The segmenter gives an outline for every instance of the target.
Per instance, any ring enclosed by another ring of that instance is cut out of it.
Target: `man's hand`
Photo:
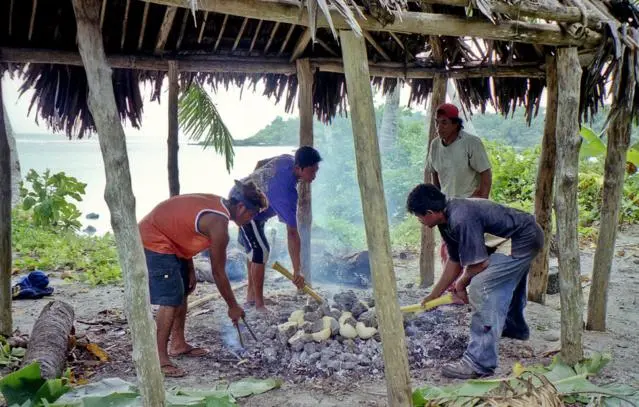
[[[229,307],[228,314],[229,318],[231,319],[234,324],[237,324],[240,319],[241,318],[245,316],[245,312],[244,311],[239,305],[234,305],[236,306]]]
[[[295,286],[299,289],[303,289],[303,288],[305,284],[305,280],[303,276],[298,272],[294,272],[293,277],[293,282]]]
[[[426,303],[437,298],[437,297],[434,296],[433,293],[431,293],[424,298],[421,303],[422,307],[426,305]]]
[[[454,295],[463,301],[464,305],[469,303],[468,295],[466,289],[470,282],[471,278],[465,271],[462,276],[455,282],[454,287]]]
[[[197,283],[196,275],[194,270],[190,270],[188,276],[188,281],[187,294],[189,295],[194,292],[196,287]]]

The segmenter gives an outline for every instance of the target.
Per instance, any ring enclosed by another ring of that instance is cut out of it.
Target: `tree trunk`
[[[313,92],[314,74],[308,59],[298,59],[296,62],[299,91],[298,99],[299,103],[300,126],[299,143],[300,146],[313,146],[314,142],[313,123]],[[301,182],[298,187],[299,196],[297,212],[298,222],[298,229],[301,241],[301,250],[300,254],[301,262],[301,272],[308,284],[312,285],[311,250],[312,204],[311,183]]]
[[[580,89],[581,69],[576,48],[562,48],[557,50],[557,74],[558,92],[557,115],[557,189],[555,199],[555,207],[558,231],[560,296],[561,302],[561,355],[564,362],[573,365],[583,358],[582,332],[583,328],[583,299],[580,278],[580,261],[578,241],[578,205],[577,200],[579,151],[581,140],[579,133],[578,112]]]
[[[422,231],[420,261],[420,287],[425,288],[431,286],[434,282],[435,258],[435,242],[433,229],[422,225]],[[446,101],[447,85],[447,81],[446,77],[438,75],[433,80],[433,89],[430,102],[431,106],[430,108],[429,131],[427,151],[430,151],[430,145],[432,141],[437,135],[436,127],[435,123],[437,107]],[[439,38],[431,38],[431,44],[434,54],[441,55],[441,47]],[[424,175],[424,183],[432,183],[432,174],[425,170]]]
[[[42,378],[49,379],[60,377],[64,370],[66,363],[68,352],[69,337],[73,328],[74,318],[74,311],[72,306],[62,301],[55,300],[50,302],[44,306],[38,318],[34,323],[25,355],[22,361],[22,366],[25,366],[35,361],[39,362]]]
[[[145,406],[155,407],[163,406],[165,395],[156,342],[156,329],[152,319],[150,307],[148,274],[135,214],[135,200],[132,190],[130,172],[124,133],[116,107],[111,71],[106,61],[99,24],[99,0],[72,0],[78,27],[78,44],[85,68],[89,87],[88,103],[99,135],[99,141],[105,167],[106,180],[105,199],[110,209],[111,223],[116,240],[120,264],[124,280],[127,319],[130,327],[133,345],[133,359],[140,384],[141,395]]]
[[[11,172],[11,156],[8,130],[5,122],[6,114],[5,115],[2,93],[2,78],[0,77],[0,119],[0,335],[9,336],[12,332],[11,295],[12,255],[11,234],[11,209],[12,191]]]
[[[615,84],[613,88],[618,89],[610,114],[613,118],[607,130],[608,141],[605,163],[604,181],[599,234],[593,265],[592,280],[588,303],[587,330],[606,331],[606,314],[608,295],[608,286],[612,264],[618,224],[619,208],[623,190],[626,156],[630,141],[632,121],[632,106],[635,88],[634,53],[626,50],[621,74],[615,75]]]
[[[4,122],[4,126],[6,130],[10,153],[11,173],[11,205],[13,209],[20,201],[20,190],[19,190],[21,179],[21,171],[19,159],[16,142],[9,117],[4,106],[2,106]]]
[[[395,89],[386,95],[386,97],[380,129],[380,150],[382,154],[391,151],[397,139],[399,130],[400,98],[401,85],[397,79]]]
[[[529,280],[528,295],[529,300],[544,305],[548,280],[548,267],[550,244],[552,236],[552,206],[556,159],[557,154],[556,149],[557,101],[557,75],[555,58],[547,55],[546,62],[546,77],[547,101],[544,133],[542,141],[541,157],[538,166],[535,197],[535,213],[536,219],[544,232],[544,246],[532,263]]]
[[[364,220],[372,274],[376,307],[382,343],[388,399],[388,405],[395,407],[408,406],[412,404],[409,372],[403,320],[397,300],[396,283],[391,254],[389,227],[381,171],[381,164],[371,86],[370,85],[365,42],[363,37],[359,37],[351,31],[340,31],[348,100],[350,109],[355,148],[358,179],[363,206]]]
[[[168,114],[168,137],[167,141],[168,155],[168,172],[170,196],[179,195],[180,191],[178,156],[179,145],[178,142],[178,96],[179,90],[177,61],[169,61],[168,79],[169,79]]]

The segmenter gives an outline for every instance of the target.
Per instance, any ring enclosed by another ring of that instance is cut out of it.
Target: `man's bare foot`
[[[256,311],[263,314],[270,314],[270,310],[263,305],[261,306],[256,306]]]
[[[180,377],[184,377],[187,373],[182,369],[175,365],[169,361],[168,362],[162,363],[161,366],[161,370],[164,376],[167,377],[171,377],[175,378]]]
[[[187,357],[201,357],[205,356],[209,354],[209,350],[205,348],[195,347],[187,344],[184,346],[176,348],[172,348],[169,352],[169,356],[174,357],[182,356]]]
[[[249,308],[255,306],[255,301],[253,300],[248,300],[248,299],[244,302],[243,307],[245,308]]]

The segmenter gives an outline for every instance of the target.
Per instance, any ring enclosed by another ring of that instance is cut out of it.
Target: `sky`
[[[246,89],[241,93],[239,88],[230,86],[228,90],[219,88],[217,94],[212,95],[218,110],[232,135],[236,139],[243,139],[251,136],[266,126],[278,116],[285,118],[290,118],[298,116],[297,107],[291,115],[285,112],[283,99],[278,104],[262,95],[263,87],[259,84],[255,93]],[[15,133],[51,133],[42,122],[39,126],[35,121],[35,109],[28,115],[29,105],[33,92],[29,91],[20,96],[19,89],[21,81],[4,76],[2,85],[5,106]],[[168,87],[165,82],[162,92],[161,103],[150,102],[150,89],[143,87],[142,92],[144,103],[144,110],[142,118],[142,127],[139,131],[125,124],[125,131],[128,136],[166,137],[168,132],[167,105]],[[406,87],[401,93],[400,104],[405,106],[408,102],[409,91]],[[375,104],[382,104],[384,98],[380,95],[375,95]],[[412,106],[416,110],[423,110],[426,106]]]

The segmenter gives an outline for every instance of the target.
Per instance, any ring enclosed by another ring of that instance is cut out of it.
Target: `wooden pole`
[[[313,125],[313,91],[314,75],[309,59],[297,59],[296,63],[299,92],[298,98],[299,104],[300,125],[299,142],[300,146],[313,146],[314,142]],[[301,272],[308,284],[312,285],[311,250],[312,204],[311,183],[301,182],[298,188],[299,195],[297,212],[298,222],[298,229],[301,241]]]
[[[548,269],[550,242],[552,237],[552,208],[556,159],[557,154],[556,150],[557,102],[558,98],[557,89],[557,78],[556,61],[553,56],[546,56],[546,83],[547,101],[544,133],[542,141],[541,155],[538,167],[535,196],[535,213],[536,219],[544,232],[544,246],[531,265],[528,290],[528,300],[544,305],[548,280]]]
[[[7,337],[12,334],[11,293],[12,257],[11,230],[11,204],[12,200],[11,175],[11,156],[8,135],[7,123],[5,123],[5,116],[2,92],[2,75],[0,75],[0,335]]]
[[[582,28],[583,35],[577,36],[571,35],[557,24],[533,23],[515,20],[504,20],[496,24],[478,19],[469,19],[464,16],[419,12],[400,12],[392,23],[386,24],[378,21],[374,18],[363,19],[355,17],[362,30],[373,31],[463,37],[476,37],[504,41],[510,41],[544,45],[565,46],[583,46],[587,48],[594,48],[600,44],[603,37],[594,31]],[[258,0],[199,0],[198,6],[199,10],[277,22],[287,24],[295,24],[308,27],[310,24],[307,9],[296,6]],[[329,12],[335,29],[350,30],[352,25],[336,10]],[[145,0],[153,3],[186,8],[190,8],[190,0]],[[323,13],[317,14],[316,28],[329,28],[329,23]]]
[[[561,48],[556,51],[558,92],[557,113],[557,189],[555,197],[555,208],[558,234],[560,295],[561,305],[561,357],[566,363],[573,365],[583,358],[582,332],[583,328],[583,299],[580,278],[580,261],[578,241],[578,204],[577,199],[578,181],[579,149],[582,142],[579,134],[578,111],[580,90],[581,70],[578,59],[578,52],[576,48]]]
[[[179,92],[178,73],[177,61],[169,61],[169,69],[168,73],[169,85],[168,110],[168,136],[167,140],[168,160],[168,179],[170,196],[179,195],[180,191],[178,156],[179,145],[178,140],[178,96]]]
[[[372,273],[377,314],[381,336],[387,386],[388,405],[395,407],[408,406],[412,404],[409,372],[403,320],[397,300],[396,283],[391,254],[390,237],[381,171],[381,164],[374,109],[367,62],[366,46],[363,38],[350,31],[340,31],[345,75],[354,139],[358,179],[363,205],[364,220]]]
[[[120,264],[124,278],[126,314],[131,331],[133,346],[132,356],[135,366],[144,406],[155,407],[164,405],[165,393],[156,342],[156,328],[151,315],[148,274],[135,213],[135,199],[132,191],[129,165],[124,132],[116,106],[111,70],[108,66],[99,27],[99,0],[72,0],[77,23],[78,45],[85,68],[89,87],[88,104],[99,135],[99,142],[104,162],[106,179],[105,198],[110,210],[112,226],[116,240]]]
[[[430,286],[434,283],[435,267],[435,243],[434,232],[430,227],[422,226],[421,237],[420,266],[420,287],[425,288]],[[437,137],[437,131],[435,123],[437,107],[446,101],[447,87],[447,77],[440,75],[433,77],[433,88],[430,101],[431,105],[429,124],[429,132],[427,144],[427,155],[429,154],[431,142]],[[441,41],[438,37],[431,36],[429,41],[435,63],[443,66],[443,51]],[[424,183],[432,183],[432,173],[425,169],[424,174]]]
[[[611,111],[612,119],[607,130],[608,143],[605,164],[600,224],[597,246],[594,257],[591,288],[588,303],[587,323],[586,328],[590,330],[605,331],[606,327],[606,315],[608,295],[608,287],[613,258],[621,199],[624,181],[626,156],[630,141],[632,126],[632,109],[635,87],[634,52],[626,50],[621,71],[615,75],[615,84],[613,88],[618,89]]]

